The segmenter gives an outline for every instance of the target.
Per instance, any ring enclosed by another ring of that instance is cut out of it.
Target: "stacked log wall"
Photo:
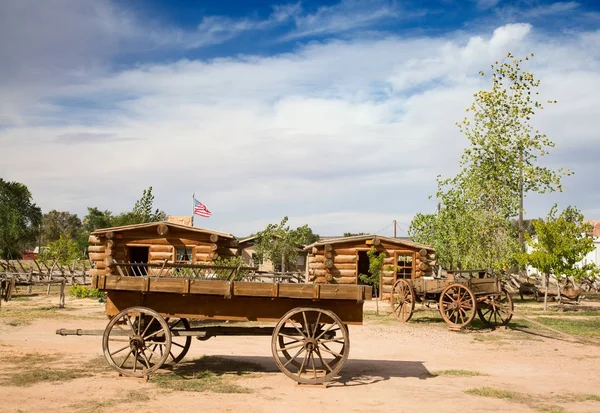
[[[127,247],[148,247],[148,262],[153,264],[166,262],[174,262],[177,248],[192,248],[192,262],[201,263],[210,263],[220,257],[228,258],[236,255],[236,242],[227,238],[222,238],[215,234],[196,234],[181,230],[171,230],[162,228],[164,236],[160,235],[161,226],[158,231],[154,228],[135,231],[124,231],[120,233],[111,233],[101,234],[97,236],[91,235],[88,240],[90,261],[94,263],[95,268],[91,270],[91,274],[102,275],[114,274],[117,270],[112,265],[114,259],[120,262],[127,262]]]

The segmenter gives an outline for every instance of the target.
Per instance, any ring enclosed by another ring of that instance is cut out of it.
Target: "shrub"
[[[93,289],[83,285],[73,285],[69,290],[69,295],[78,298],[96,298],[94,299],[102,298],[105,294],[97,289]]]

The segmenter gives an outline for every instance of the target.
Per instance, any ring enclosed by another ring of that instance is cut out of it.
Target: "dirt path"
[[[233,379],[237,385],[250,389],[250,393],[183,392],[164,389],[154,383],[122,378],[103,367],[100,336],[63,337],[55,334],[57,328],[103,329],[108,321],[102,315],[102,305],[91,300],[70,301],[68,317],[59,319],[47,318],[37,320],[28,325],[12,325],[0,317],[0,378],[6,381],[0,388],[2,412],[27,412],[50,411],[71,412],[114,411],[117,405],[120,412],[181,412],[193,409],[209,412],[365,412],[463,412],[483,409],[499,412],[551,411],[556,412],[600,412],[600,400],[582,400],[600,394],[600,347],[578,344],[513,330],[451,332],[441,323],[416,323],[404,325],[394,322],[369,320],[362,326],[350,326],[351,348],[350,357],[339,379],[327,388],[299,387],[277,370],[270,356],[270,339],[266,337],[218,337],[202,342],[194,340],[185,362],[193,366],[194,360],[206,355],[219,356],[236,361],[258,363],[265,371]],[[38,369],[82,368],[85,372],[80,378],[52,383],[39,383],[24,387],[5,384],[15,372],[32,368],[25,355],[29,357]],[[15,301],[3,304],[1,311],[23,305],[41,304]],[[471,388],[497,397],[484,397],[464,392]],[[447,374],[481,374],[477,376],[456,376]],[[79,313],[89,318],[78,319]]]

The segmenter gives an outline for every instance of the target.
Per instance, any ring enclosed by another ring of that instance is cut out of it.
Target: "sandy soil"
[[[350,357],[339,378],[326,388],[299,386],[278,371],[270,356],[270,339],[266,337],[217,337],[203,342],[195,340],[185,360],[191,361],[206,355],[216,355],[237,360],[259,363],[266,371],[237,379],[236,383],[253,390],[248,394],[166,391],[152,382],[123,378],[111,371],[91,371],[87,377],[56,383],[39,383],[28,387],[0,386],[1,412],[79,411],[160,412],[180,412],[195,410],[206,412],[392,412],[462,412],[484,409],[497,412],[527,412],[536,411],[573,412],[600,412],[600,401],[567,402],[566,394],[600,394],[600,348],[511,329],[450,332],[443,323],[410,323],[405,325],[387,320],[383,322],[370,318],[363,326],[350,326],[351,348]],[[101,356],[101,338],[94,336],[59,336],[54,333],[59,328],[103,329],[108,321],[103,314],[103,305],[92,300],[68,300],[68,319],[38,319],[28,325],[14,326],[0,320],[0,377],[8,377],[20,368],[9,361],[27,354],[56,355],[61,361],[50,362],[49,366],[82,365]],[[469,395],[465,390],[482,387],[519,392],[535,398],[535,403]],[[22,305],[30,306],[56,304],[57,299],[40,296],[31,300],[2,303],[2,311]],[[460,377],[434,374],[452,368],[481,373],[477,377]],[[128,401],[132,394],[142,394],[147,400]]]

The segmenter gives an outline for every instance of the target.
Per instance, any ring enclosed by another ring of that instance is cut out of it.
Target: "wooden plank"
[[[218,295],[225,296],[229,290],[229,284],[227,281],[217,280],[190,280],[190,286],[189,288],[190,294],[195,294]]]
[[[308,258],[308,262],[311,263],[323,263],[325,260],[326,259],[324,255],[316,255],[318,256],[313,256]]]
[[[273,284],[268,283],[254,282],[234,282],[234,287],[233,291],[235,296],[265,297],[273,297]]]
[[[313,284],[281,284],[279,288],[279,298],[298,298],[313,299]]]
[[[299,307],[319,308],[331,310],[346,324],[362,324],[363,316],[363,303],[357,299],[356,295],[351,299],[345,300],[331,299],[312,301],[313,285],[307,285],[310,295],[309,299],[266,299],[262,297],[234,297],[229,299],[216,295],[186,295],[167,293],[145,293],[130,291],[107,291],[106,314],[110,316],[116,315],[119,311],[132,306],[144,306],[155,310],[165,317],[199,318],[213,320],[276,322],[286,313],[292,309]],[[361,291],[355,290],[355,295]],[[327,286],[321,284],[321,288]]]
[[[125,277],[119,276],[113,275],[115,276],[106,276],[104,289],[111,290],[134,291],[143,291],[144,281],[142,277]]]
[[[185,278],[149,278],[149,287],[148,291],[153,292],[180,293],[182,293],[188,289],[188,284]]]

